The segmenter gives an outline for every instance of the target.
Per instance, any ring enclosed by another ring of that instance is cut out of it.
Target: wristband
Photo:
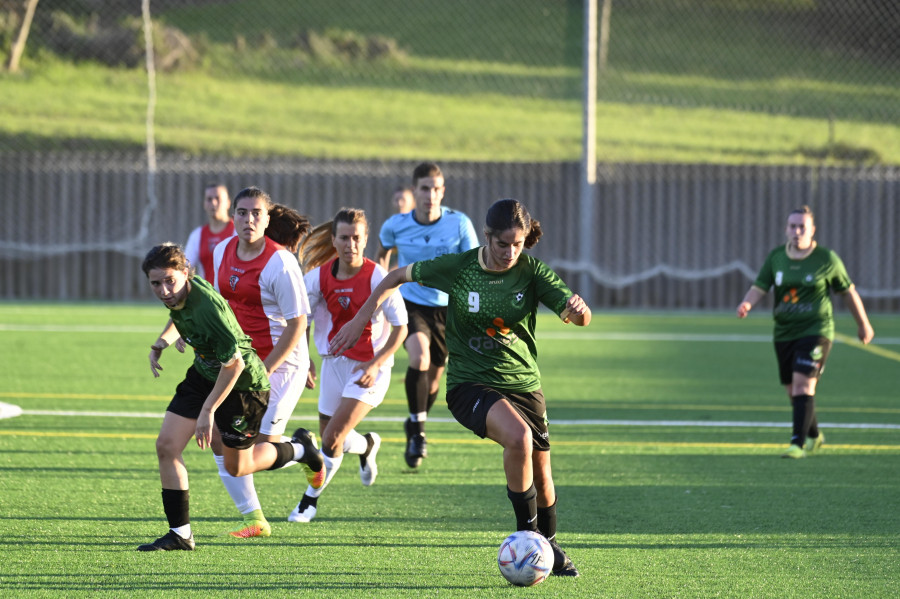
[[[165,348],[166,347],[161,347],[154,344],[155,345],[151,345],[151,350],[160,351],[160,352],[164,350]]]

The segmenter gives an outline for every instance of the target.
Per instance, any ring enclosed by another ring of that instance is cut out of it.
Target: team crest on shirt
[[[776,273],[775,280],[775,284],[780,286],[782,284],[783,278],[783,272],[781,271],[777,271]]]
[[[236,275],[231,275],[229,278],[229,282],[230,288],[234,291],[239,281],[239,277]]]
[[[514,298],[512,302],[512,307],[519,307],[522,303],[524,299],[525,295],[525,291],[520,291],[514,294]]]
[[[342,308],[346,310],[350,307],[350,298],[347,296],[338,296],[338,301]]]

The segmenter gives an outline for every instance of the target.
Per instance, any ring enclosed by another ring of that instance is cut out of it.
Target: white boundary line
[[[573,331],[544,331],[540,335],[541,339],[554,340],[597,341],[635,341],[674,342],[737,342],[772,343],[772,335],[752,334],[718,334],[632,333]],[[30,324],[0,323],[0,331],[21,332],[88,333],[119,334],[156,334],[161,329],[157,326],[135,326],[101,325]],[[882,345],[900,345],[900,337],[884,337],[873,340],[873,344]],[[840,338],[835,340],[841,342]]]
[[[720,421],[663,420],[622,420],[589,419],[585,420],[551,420],[549,424],[560,426],[636,426],[659,427],[676,427],[765,428],[769,427],[780,428],[789,428],[792,424],[784,422]],[[21,410],[21,415],[43,416],[92,417],[147,418],[162,418],[164,413],[130,412],[61,411],[47,410]],[[900,430],[900,424],[878,423],[820,423],[819,426],[836,429],[875,429]],[[393,422],[400,423],[404,421],[405,417],[367,417],[365,421],[376,422]],[[447,423],[456,423],[452,418],[429,418],[428,422]],[[316,417],[291,417],[291,421],[317,421]]]

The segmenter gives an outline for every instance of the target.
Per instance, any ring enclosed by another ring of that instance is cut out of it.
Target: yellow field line
[[[888,359],[900,362],[900,353],[883,348],[883,347],[871,344],[865,345],[858,341],[857,339],[847,335],[839,333],[835,333],[835,338],[851,346]]]
[[[583,441],[563,441],[553,440],[552,446],[579,447],[602,447],[619,448],[638,447],[647,449],[658,448],[695,448],[728,449],[740,448],[749,449],[783,449],[785,444],[765,443],[723,443],[701,442],[649,442]],[[66,438],[140,439],[149,440],[157,439],[155,434],[119,433],[100,433],[66,432]],[[900,451],[900,445],[872,445],[828,444],[825,449],[832,450],[863,451]],[[444,445],[488,445],[494,442],[475,438],[437,439],[429,438],[429,444]],[[59,432],[35,431],[20,431],[0,430],[0,436],[31,437],[59,437]],[[407,443],[405,438],[382,437],[382,442],[401,445]]]

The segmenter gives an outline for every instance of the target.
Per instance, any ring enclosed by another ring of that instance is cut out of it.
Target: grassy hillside
[[[540,161],[579,159],[581,144],[581,1],[524,0],[433,2],[406,0],[359,3],[351,11],[324,0],[295,3],[261,0],[254,2],[206,3],[155,14],[158,19],[187,33],[203,58],[188,71],[159,74],[155,130],[158,148],[196,153],[302,155],[316,157]],[[792,163],[829,160],[900,163],[900,68],[888,69],[864,56],[853,57],[798,34],[792,27],[802,20],[804,3],[787,0],[752,3],[770,12],[723,10],[722,3],[694,0],[672,3],[647,0],[614,6],[609,68],[599,81],[598,154],[602,160],[627,161]],[[142,71],[65,61],[42,51],[27,56],[24,76],[0,75],[5,110],[0,115],[0,149],[142,147],[145,136],[147,81]],[[352,60],[338,54],[311,55],[300,49],[303,33],[333,30],[361,40],[376,35],[393,43],[397,52],[375,61]]]

